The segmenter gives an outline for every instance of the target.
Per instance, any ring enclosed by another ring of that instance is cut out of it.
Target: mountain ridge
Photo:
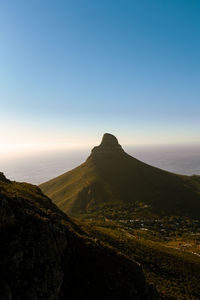
[[[184,215],[192,217],[199,218],[200,200],[200,186],[199,177],[174,174],[146,164],[126,153],[118,142],[117,137],[107,133],[103,136],[101,144],[93,148],[90,155],[85,162],[76,168],[40,185],[44,193],[51,197],[54,202],[65,212],[74,216],[78,216],[81,214],[87,213],[92,210],[96,210],[105,205],[113,206],[117,209],[120,205],[134,205],[137,203],[143,203],[150,206],[152,213],[169,215],[170,214]]]

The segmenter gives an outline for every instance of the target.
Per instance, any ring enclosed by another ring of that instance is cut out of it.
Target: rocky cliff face
[[[100,145],[93,148],[91,154],[91,156],[94,156],[99,154],[101,155],[106,154],[119,153],[123,153],[124,151],[121,146],[118,142],[117,138],[113,135],[108,133],[105,133],[103,136],[102,140]]]
[[[88,236],[69,218],[54,205],[48,197],[44,196],[38,187],[24,183],[18,183],[5,180],[5,176],[1,176],[0,181],[0,300],[42,300],[71,299],[75,300],[114,299],[156,299],[157,297],[153,289],[147,285],[141,269],[139,265],[123,256],[104,246],[98,241],[94,241]]]

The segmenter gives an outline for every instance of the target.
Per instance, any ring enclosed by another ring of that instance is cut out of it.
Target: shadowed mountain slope
[[[131,260],[111,249],[106,247],[99,241],[94,241],[69,218],[53,204],[49,198],[43,195],[39,188],[30,184],[13,182],[7,180],[0,172],[0,287],[0,300],[23,300],[78,299],[92,300],[95,299],[157,299],[154,289],[147,285],[141,269],[139,265]]]
[[[171,173],[148,165],[132,157],[125,152],[119,144],[117,140],[113,135],[106,133],[103,137],[101,144],[93,149],[86,162],[74,169],[45,183],[41,184],[40,186],[44,193],[51,197],[52,199],[63,211],[75,216],[93,211],[105,206],[109,206],[116,208],[133,205],[137,203],[143,203],[149,206],[152,213],[157,214],[164,214],[184,215],[192,217],[199,218],[200,204],[200,183],[199,176],[184,176]]]

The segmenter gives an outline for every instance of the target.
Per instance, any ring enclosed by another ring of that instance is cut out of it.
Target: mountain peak
[[[113,135],[109,133],[105,133],[103,136],[102,140],[100,145],[93,148],[92,151],[92,155],[95,154],[104,154],[116,152],[124,152],[121,146],[118,142],[117,138]]]
[[[200,203],[200,187],[198,175],[196,179],[193,177],[177,175],[157,168],[149,165],[131,156],[124,151],[118,142],[116,137],[111,134],[105,133],[100,144],[92,149],[91,154],[85,162],[76,168],[57,177],[41,185],[43,192],[52,198],[60,207],[60,208],[74,216],[80,216],[80,214],[85,214],[93,212],[95,216],[102,216],[103,212],[107,213],[107,208],[112,206],[111,210],[115,215],[114,211],[118,212],[119,207],[124,207],[124,211],[137,207],[138,203],[142,203],[150,207],[147,214],[164,215],[177,215],[188,216],[199,219]],[[135,210],[138,215],[139,211]],[[142,209],[141,214],[144,214]]]
[[[103,146],[109,146],[107,147],[112,146],[118,146],[119,144],[117,138],[113,135],[109,133],[105,133],[103,136],[102,140],[100,145]]]

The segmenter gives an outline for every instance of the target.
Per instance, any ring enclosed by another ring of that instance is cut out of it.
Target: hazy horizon
[[[90,154],[90,152],[94,145],[92,147],[74,148],[69,149],[51,150],[40,152],[27,152],[26,155],[15,154],[13,155],[9,154],[6,159],[4,156],[0,155],[0,167],[7,177],[13,180],[19,181],[23,181],[35,184],[39,184],[64,173],[84,162]],[[192,175],[200,175],[200,145],[128,145],[123,145],[124,150],[129,154],[142,161],[149,164],[165,170],[179,174]]]

